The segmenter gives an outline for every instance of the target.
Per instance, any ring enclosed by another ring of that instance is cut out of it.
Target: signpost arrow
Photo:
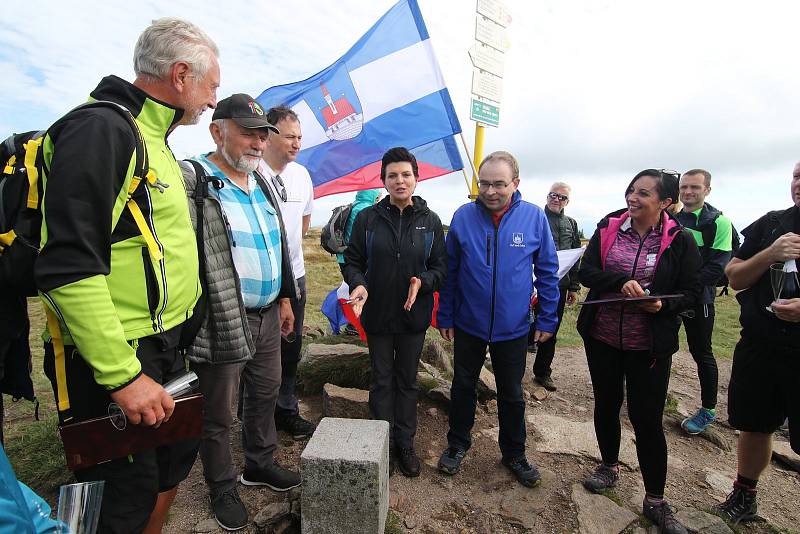
[[[473,65],[478,68],[496,75],[500,77],[504,76],[504,54],[491,47],[485,45],[476,41],[469,52]]]

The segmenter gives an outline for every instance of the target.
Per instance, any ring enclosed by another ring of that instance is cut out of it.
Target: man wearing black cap
[[[203,204],[203,225],[208,315],[189,352],[192,367],[200,378],[200,388],[204,395],[204,422],[200,453],[215,519],[225,530],[236,530],[247,526],[248,515],[236,489],[237,472],[231,457],[229,434],[233,419],[231,409],[242,381],[242,428],[245,465],[240,481],[246,485],[265,485],[276,491],[285,491],[301,484],[299,475],[283,468],[274,461],[277,439],[274,414],[281,379],[280,338],[292,334],[294,320],[291,303],[297,296],[283,222],[276,198],[257,171],[269,132],[279,132],[268,120],[261,106],[248,95],[236,94],[219,102],[209,129],[217,148],[215,152],[193,158],[204,172],[211,188]],[[197,221],[195,197],[197,178],[194,166],[182,163],[192,220]]]

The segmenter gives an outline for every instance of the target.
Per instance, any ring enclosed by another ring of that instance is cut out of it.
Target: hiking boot
[[[465,450],[455,447],[448,447],[442,454],[438,463],[438,467],[439,471],[446,474],[453,475],[458,472],[462,461],[466,454]]]
[[[701,407],[694,415],[683,420],[681,424],[682,429],[693,436],[702,432],[716,420],[715,413],[705,408]]]
[[[677,519],[674,514],[675,510],[664,499],[660,503],[654,504],[649,503],[646,498],[643,503],[643,515],[654,524],[658,526],[660,533],[671,534],[689,534],[686,529]]]
[[[536,467],[529,463],[525,456],[521,456],[510,460],[503,459],[502,462],[514,475],[518,481],[524,486],[533,488],[541,482],[541,476]]]
[[[301,480],[299,474],[284,468],[280,466],[277,462],[273,461],[272,465],[265,469],[257,469],[249,470],[245,469],[240,478],[240,482],[244,485],[251,486],[266,486],[275,491],[282,492],[300,486]]]
[[[210,495],[210,502],[214,517],[221,528],[228,531],[233,531],[241,529],[247,526],[248,522],[248,513],[240,498],[237,490],[234,486],[233,488]]]
[[[403,475],[407,477],[415,477],[419,476],[421,469],[420,459],[417,456],[413,447],[403,448],[399,449],[398,462],[398,466]]]
[[[588,490],[594,493],[600,493],[605,490],[615,487],[619,477],[619,470],[602,463],[597,466],[593,474],[583,480],[583,486]]]
[[[547,390],[552,392],[558,390],[554,382],[550,376],[542,377],[534,376],[533,381],[534,383],[542,386]]]
[[[756,496],[756,492],[738,485],[734,482],[734,488],[723,503],[717,505],[714,509],[717,514],[725,520],[735,525],[739,523],[758,520]]]
[[[291,435],[294,440],[300,440],[304,438],[309,437],[313,434],[316,428],[315,424],[305,419],[298,414],[292,414],[294,415],[276,416],[275,421],[277,430],[286,432]]]

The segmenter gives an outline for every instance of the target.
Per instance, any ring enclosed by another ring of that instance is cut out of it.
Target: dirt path
[[[543,472],[543,485],[532,490],[521,487],[501,465],[496,439],[497,417],[481,407],[478,411],[474,433],[476,437],[458,476],[447,477],[436,472],[435,462],[446,444],[447,415],[445,411],[427,400],[420,400],[417,451],[424,463],[422,474],[418,479],[407,479],[398,473],[390,479],[390,506],[402,524],[398,531],[437,533],[460,532],[471,533],[570,532],[578,530],[576,505],[572,501],[572,487],[594,468],[594,460],[585,456],[537,452],[537,443],[541,443],[541,435],[532,424],[528,424],[528,457]],[[687,508],[708,509],[727,493],[735,469],[735,448],[728,453],[703,438],[685,436],[677,427],[667,424],[669,463],[666,496],[679,510]],[[593,402],[588,372],[582,348],[559,349],[555,362],[553,377],[560,389],[541,402],[528,398],[526,417],[548,415],[576,422],[591,422]],[[796,532],[800,521],[800,475],[773,462],[759,485],[759,512],[777,528]],[[165,533],[193,532],[197,523],[211,517],[199,460],[189,478],[181,487]],[[694,363],[688,353],[678,353],[674,359],[670,390],[678,402],[678,411],[695,411],[699,402],[699,390]],[[619,504],[637,513],[641,511],[642,486],[640,472],[624,469],[615,495]],[[252,519],[265,505],[286,498],[268,490],[239,487]],[[278,460],[288,465],[297,465],[305,442],[295,442],[281,433]],[[720,389],[718,412],[723,422],[727,416],[727,387],[731,361],[721,360],[720,365]],[[302,404],[303,415],[316,420],[320,417],[320,398],[304,398]],[[720,432],[732,445],[736,442],[734,430],[717,423]],[[774,532],[770,527],[763,524],[740,529],[744,532]],[[242,462],[237,431],[232,442],[237,457]],[[525,378],[526,389],[531,390],[530,376]],[[257,532],[252,524],[245,532]],[[624,426],[632,430],[626,418]]]

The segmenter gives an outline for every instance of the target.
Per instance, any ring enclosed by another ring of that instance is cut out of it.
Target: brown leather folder
[[[103,417],[61,426],[59,430],[65,451],[67,467],[71,470],[81,469],[163,445],[186,439],[200,437],[202,429],[202,406],[203,398],[201,393],[176,399],[174,412],[168,421],[157,428],[129,424],[122,430],[115,429],[109,417]]]

